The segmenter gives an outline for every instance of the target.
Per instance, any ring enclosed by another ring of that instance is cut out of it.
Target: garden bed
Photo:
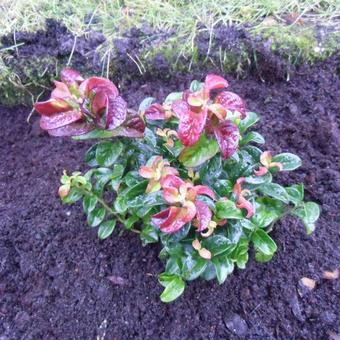
[[[39,129],[34,115],[30,126],[25,120],[31,109],[20,106],[12,108],[0,107],[0,117],[3,134],[0,162],[1,217],[0,224],[0,290],[2,298],[0,305],[0,339],[102,338],[129,339],[212,339],[244,337],[250,339],[323,339],[340,332],[337,296],[340,281],[323,279],[323,270],[335,270],[339,263],[339,226],[337,203],[340,199],[339,150],[338,109],[340,96],[338,74],[340,57],[336,54],[330,59],[311,68],[303,67],[291,82],[279,80],[266,84],[255,78],[239,81],[227,75],[232,90],[244,97],[249,109],[261,115],[260,131],[274,152],[292,151],[303,159],[303,167],[289,176],[280,173],[280,181],[284,184],[304,182],[307,199],[321,204],[322,214],[314,234],[307,236],[302,225],[289,217],[278,224],[272,234],[280,248],[271,262],[264,264],[255,263],[253,258],[245,270],[237,270],[221,287],[215,282],[197,281],[189,284],[184,295],[176,302],[165,305],[159,299],[161,288],[157,282],[157,275],[162,269],[162,262],[157,258],[158,246],[150,245],[143,248],[137,236],[125,232],[121,237],[117,231],[106,241],[99,241],[95,230],[88,229],[80,206],[62,206],[57,196],[59,178],[63,170],[76,170],[90,144],[49,137]],[[150,76],[122,86],[122,93],[131,106],[137,106],[141,99],[150,94],[162,100],[169,91],[186,88],[194,78],[203,78],[202,73],[184,76],[179,74],[164,83]],[[298,283],[303,276],[316,280],[316,287],[310,291],[303,289]]]

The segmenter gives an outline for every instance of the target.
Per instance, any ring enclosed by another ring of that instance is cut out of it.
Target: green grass
[[[183,48],[178,50],[182,55],[194,53],[194,39],[199,31],[208,31],[212,38],[215,25],[220,23],[229,24],[251,24],[253,32],[259,32],[268,29],[265,17],[272,17],[279,26],[285,21],[281,18],[288,13],[297,13],[300,18],[326,23],[340,18],[340,2],[336,0],[321,1],[309,0],[222,0],[207,0],[185,1],[170,0],[166,1],[152,0],[103,0],[99,1],[91,0],[74,0],[70,1],[56,0],[3,0],[0,6],[1,11],[5,14],[0,16],[0,36],[18,31],[34,31],[40,28],[44,28],[45,18],[55,18],[62,21],[72,33],[78,36],[86,33],[89,29],[100,30],[109,38],[119,38],[123,32],[132,27],[148,24],[154,29],[165,30],[177,30],[174,39],[181,42]],[[290,26],[296,25],[294,21]]]

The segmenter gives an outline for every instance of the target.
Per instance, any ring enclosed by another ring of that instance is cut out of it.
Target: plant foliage
[[[276,172],[294,170],[302,164],[298,156],[288,153],[273,155],[268,151],[261,151],[255,144],[264,144],[264,138],[259,133],[249,130],[259,119],[255,113],[247,110],[244,101],[236,94],[226,90],[228,83],[221,77],[209,74],[203,83],[194,80],[188,90],[169,94],[163,103],[156,103],[153,98],[146,98],[140,105],[138,112],[131,110],[119,93],[116,86],[106,79],[94,77],[85,80],[78,72],[67,68],[61,73],[62,82],[55,82],[56,87],[48,101],[35,103],[35,108],[41,115],[40,126],[54,136],[72,136],[76,139],[100,139],[87,152],[85,159],[90,168],[86,173],[74,172],[71,176],[64,172],[59,190],[59,194],[63,202],[69,205],[81,200],[89,227],[98,228],[98,237],[103,240],[111,235],[117,226],[138,233],[144,245],[159,242],[163,245],[159,256],[165,263],[165,271],[159,275],[159,282],[165,288],[160,298],[164,302],[173,301],[183,293],[187,281],[199,278],[210,280],[216,278],[219,284],[223,283],[236,267],[244,269],[248,259],[249,249],[254,248],[255,259],[260,262],[269,261],[277,251],[277,245],[269,234],[276,221],[289,214],[301,219],[309,235],[314,229],[320,212],[317,203],[304,201],[304,186],[300,184],[285,187],[272,181]]]

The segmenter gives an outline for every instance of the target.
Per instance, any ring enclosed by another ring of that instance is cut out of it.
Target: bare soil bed
[[[97,336],[107,339],[234,339],[241,337],[248,339],[328,339],[330,332],[340,333],[339,310],[340,280],[326,280],[322,278],[323,270],[335,270],[340,262],[339,243],[340,162],[339,103],[340,94],[339,71],[339,56],[335,55],[330,59],[311,68],[303,67],[290,82],[279,80],[266,84],[255,78],[239,81],[226,74],[232,89],[246,99],[248,108],[261,115],[260,131],[266,138],[267,148],[275,152],[289,151],[298,154],[303,160],[303,167],[292,173],[279,175],[283,184],[305,182],[306,198],[321,204],[322,214],[315,233],[308,238],[301,223],[289,218],[277,224],[272,236],[277,242],[279,249],[271,263],[257,264],[252,257],[245,270],[238,270],[221,286],[214,282],[197,281],[190,284],[183,297],[171,304],[162,304],[159,299],[161,288],[157,281],[157,275],[162,269],[157,246],[142,247],[137,235],[125,233],[120,238],[117,232],[106,241],[98,241],[95,230],[88,229],[80,205],[62,206],[57,196],[59,177],[64,169],[71,171],[84,168],[83,155],[90,144],[51,138],[38,129],[37,124],[30,125],[25,122],[30,109],[20,106],[12,108],[0,107],[1,140],[0,161],[0,339],[93,339]],[[125,85],[122,89],[123,97],[132,105],[137,106],[144,96],[151,95],[162,99],[172,90],[187,87],[193,78],[202,78],[203,74],[191,74],[186,76],[178,75],[165,83],[151,77]],[[302,276],[316,280],[316,288],[306,292],[298,285]]]

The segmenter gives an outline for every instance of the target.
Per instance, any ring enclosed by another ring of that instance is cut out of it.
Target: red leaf
[[[48,133],[52,136],[58,137],[69,136],[76,136],[84,134],[89,132],[89,131],[93,130],[94,127],[84,122],[82,123],[78,123],[76,122],[56,129],[52,129],[48,130]]]
[[[83,117],[81,112],[77,110],[72,110],[74,111],[69,111],[55,114],[50,116],[42,116],[40,120],[40,127],[45,130],[55,129],[69,124],[79,120]]]
[[[165,112],[165,110],[161,104],[155,103],[150,106],[145,110],[144,115],[147,119],[152,120],[162,120],[166,119]]]
[[[215,194],[209,187],[202,185],[196,185],[198,186],[194,186],[192,190],[195,190],[196,195],[204,195],[208,196],[213,199],[216,199]]]
[[[234,154],[238,147],[240,134],[238,128],[235,124],[230,121],[224,121],[213,127],[214,133],[218,142],[220,149],[224,159],[230,158]]]
[[[206,76],[205,83],[205,88],[209,90],[209,91],[211,90],[220,89],[228,87],[229,84],[228,83],[224,78],[213,74],[209,74]]]
[[[85,80],[84,79],[79,72],[73,69],[69,68],[64,68],[61,72],[61,81],[67,85],[71,85],[77,82],[81,82]]]
[[[181,100],[179,100],[172,103],[172,110],[177,118],[180,119],[183,117],[188,115],[189,110],[189,106],[186,101]]]
[[[102,110],[106,108],[107,106],[107,94],[104,92],[106,91],[101,91],[97,93],[96,93],[93,97],[91,105],[91,111],[96,115]]]
[[[171,207],[165,210],[164,210],[157,214],[153,215],[151,220],[154,225],[159,228],[162,232],[167,233],[174,233],[176,232],[184,226],[187,222],[182,217],[183,213],[185,213],[185,209],[183,208],[175,207]]]
[[[34,104],[34,107],[36,111],[42,115],[50,116],[56,113],[68,111],[72,109],[72,108],[68,103],[61,99],[49,99],[49,100],[42,102],[38,102]]]
[[[254,213],[254,209],[251,203],[247,200],[241,195],[240,195],[237,202],[236,207],[240,209],[245,209],[247,212],[246,218],[250,218],[252,217]]]
[[[195,144],[199,140],[202,133],[205,127],[207,118],[207,111],[208,110],[204,109],[198,113],[193,112],[189,110],[187,113],[182,115],[179,122],[178,136],[182,143],[186,146],[191,146]]]
[[[132,134],[134,130],[135,131],[134,134],[135,135],[130,137],[142,137],[144,134],[145,128],[145,124],[142,118],[137,114],[128,114],[128,115],[124,123],[123,124],[123,128],[125,128],[128,133]]]
[[[54,84],[56,88],[52,91],[51,96],[51,98],[57,99],[64,98],[66,99],[71,97],[72,95],[69,89],[66,84],[63,83],[58,81],[54,81]]]
[[[197,225],[198,231],[200,232],[206,229],[208,226],[210,222],[212,217],[212,213],[209,207],[206,203],[197,200],[195,203],[196,209],[197,211],[196,216],[198,224]]]
[[[241,119],[244,119],[246,116],[246,109],[244,101],[236,94],[232,92],[224,91],[220,93],[219,93],[215,99],[215,102],[220,104],[226,109],[232,111],[236,111],[240,113],[241,113]]]
[[[89,96],[90,92],[93,91],[97,93],[104,90],[109,94],[114,97],[118,96],[119,92],[116,86],[109,80],[105,78],[99,77],[91,77],[83,82],[80,86],[80,92],[84,94],[85,96]]]
[[[106,118],[106,129],[112,130],[118,127],[125,121],[127,114],[127,104],[123,98],[119,96],[117,97],[108,96],[107,99],[107,106],[105,114]]]
[[[167,175],[167,176],[161,179],[161,184],[162,188],[174,188],[179,189],[180,186],[185,183],[182,179],[174,175]]]

